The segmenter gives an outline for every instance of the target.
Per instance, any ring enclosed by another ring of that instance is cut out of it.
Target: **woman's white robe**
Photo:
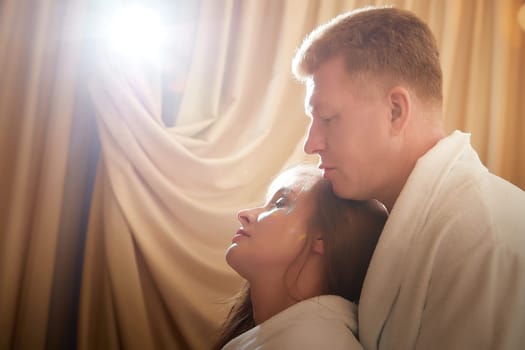
[[[223,350],[311,350],[329,349],[334,350],[346,350],[363,349],[354,336],[357,332],[356,305],[341,297],[332,295],[324,295],[302,301],[288,308],[248,331],[235,338],[224,346]]]

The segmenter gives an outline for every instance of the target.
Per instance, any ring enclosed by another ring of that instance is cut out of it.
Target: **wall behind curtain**
[[[235,292],[241,282],[223,262],[224,252],[237,225],[233,213],[241,207],[258,204],[271,177],[286,165],[306,160],[300,147],[307,123],[302,110],[303,87],[292,79],[289,60],[305,34],[338,13],[358,6],[385,1],[287,0],[258,1],[220,0],[147,2],[158,7],[172,19],[172,29],[184,34],[174,35],[169,65],[162,67],[123,61],[96,45],[96,17],[108,9],[131,1],[65,0],[4,0],[0,2],[0,228],[0,349],[111,348],[206,349],[227,309],[224,301]],[[436,1],[416,0],[387,2],[414,11],[431,25],[440,47],[444,73],[446,128],[473,132],[473,144],[490,170],[525,189],[525,55],[524,32],[520,30],[515,17],[521,0]],[[100,137],[101,159],[97,157]]]

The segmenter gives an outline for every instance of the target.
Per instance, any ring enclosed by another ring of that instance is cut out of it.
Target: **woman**
[[[221,336],[215,348],[227,350],[234,349],[362,349],[356,338],[357,330],[356,306],[369,262],[387,216],[384,206],[375,201],[358,202],[340,199],[335,196],[328,181],[323,178],[320,169],[308,166],[298,166],[279,175],[269,188],[267,202],[264,206],[240,211],[237,216],[241,226],[226,253],[226,261],[238,274],[247,280],[247,284],[224,324]]]

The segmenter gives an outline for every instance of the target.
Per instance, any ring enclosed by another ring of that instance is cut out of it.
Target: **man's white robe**
[[[429,350],[464,350],[525,349],[525,192],[489,172],[481,163],[476,153],[471,147],[469,135],[457,131],[442,140],[418,161],[394,206],[373,256],[364,284],[359,307],[359,332],[360,340],[365,349],[406,350],[414,349]]]

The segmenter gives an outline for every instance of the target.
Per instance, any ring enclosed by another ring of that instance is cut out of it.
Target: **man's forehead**
[[[320,96],[321,86],[317,80],[316,82],[314,76],[310,76],[306,81],[305,110],[310,111],[316,108],[319,103]]]
[[[306,93],[304,101],[304,108],[306,115],[311,116],[312,116],[313,113],[315,108],[314,106],[313,95],[314,85],[310,77],[307,81],[306,84]]]
[[[306,94],[304,104],[305,111],[307,115],[311,116],[322,112],[324,104],[326,103],[324,93],[323,95],[324,87],[327,85],[314,80],[314,77],[310,77],[306,82]]]
[[[339,103],[345,100],[350,96],[362,98],[367,98],[371,96],[370,94],[376,94],[384,89],[384,81],[369,72],[358,72],[350,74],[345,71],[338,74],[333,73],[327,74],[316,72],[305,81],[306,93],[304,104],[305,113],[310,116],[317,114],[325,114],[333,113],[334,103]]]
[[[307,112],[311,112],[321,108],[325,101],[324,102],[325,95],[331,95],[337,92],[341,87],[346,85],[351,80],[346,71],[343,58],[339,56],[337,56],[324,62],[306,79],[305,84],[306,88],[305,109]]]

